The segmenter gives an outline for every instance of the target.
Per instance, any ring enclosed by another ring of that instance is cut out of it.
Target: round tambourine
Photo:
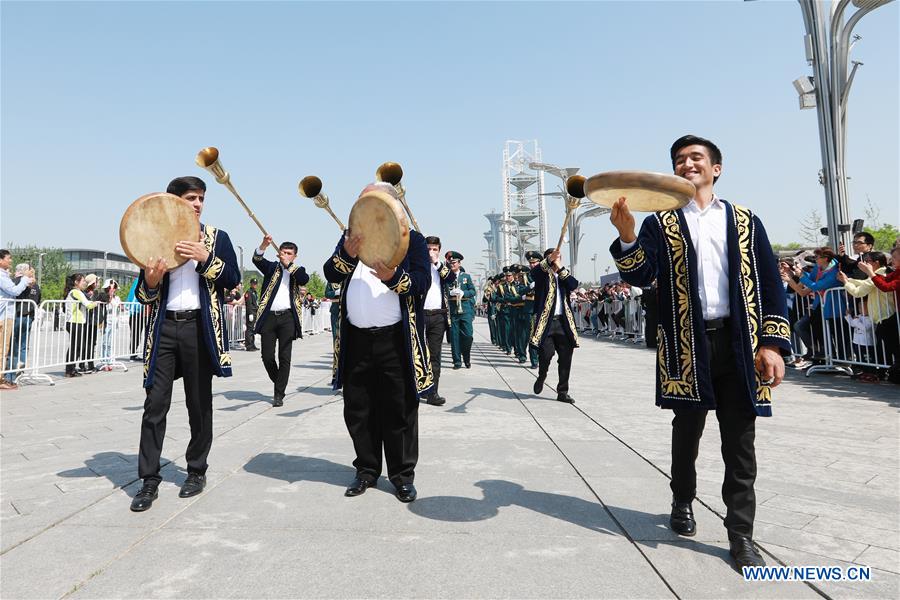
[[[695,196],[696,187],[688,180],[675,175],[641,171],[611,171],[588,177],[584,184],[585,196],[594,203],[611,208],[620,197],[625,197],[627,206],[631,211],[652,212],[678,209],[686,205]]]
[[[349,229],[354,235],[359,234],[363,237],[359,252],[359,258],[367,265],[371,266],[380,261],[390,268],[395,267],[401,263],[407,252],[409,243],[409,226],[402,205],[388,193],[376,190],[366,193],[357,200],[351,211],[349,219]]]
[[[180,241],[200,239],[200,227],[199,220],[193,208],[183,199],[172,194],[157,192],[140,197],[127,208],[120,223],[120,241],[124,252],[132,262],[142,268],[146,268],[149,258],[165,258],[168,271],[176,268],[188,260],[175,252],[175,245]]]

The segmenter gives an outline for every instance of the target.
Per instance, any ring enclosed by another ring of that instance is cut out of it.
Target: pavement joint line
[[[18,547],[38,537],[44,533],[57,526],[80,513],[89,509],[101,502],[119,490],[128,487],[141,479],[138,477],[113,488],[113,489],[96,500],[64,516],[26,538],[21,540],[8,548],[4,550],[0,551],[0,556],[4,555]],[[216,435],[213,440],[218,439],[240,427],[259,416],[268,413],[273,407],[271,407],[238,423],[232,427]],[[325,376],[298,390],[299,393],[306,390],[322,381]],[[172,459],[162,462],[166,459],[162,459],[160,465],[160,470],[175,462],[176,459]],[[31,460],[23,454],[22,455],[27,460]],[[178,457],[183,459],[183,455]],[[318,406],[312,408],[318,408]]]
[[[149,530],[121,552],[96,569],[85,579],[74,584],[72,588],[58,598],[62,600],[69,597],[81,588],[93,578],[101,573],[112,564],[124,557],[150,537],[158,532],[202,498],[202,494],[198,494],[185,503],[183,507],[175,512],[168,518]],[[275,407],[270,407],[253,416],[248,418],[218,435],[215,439],[219,438],[258,417],[268,413]],[[207,491],[212,491],[227,480],[246,464],[248,460],[243,460],[218,482],[208,488]],[[303,392],[324,380],[328,376],[323,376],[294,393]],[[275,443],[276,439],[271,439],[258,450],[253,453],[257,454]],[[329,405],[338,401],[340,399],[332,399],[311,408],[311,410]],[[289,431],[297,427],[300,423],[294,422],[288,429]],[[108,497],[120,488],[116,488],[100,500]],[[138,480],[138,478],[124,485],[130,485]],[[77,511],[67,519],[82,511]],[[89,505],[93,506],[96,502]]]
[[[491,366],[516,399],[531,417],[535,423],[575,472],[603,508],[607,514],[638,553],[643,557],[646,562],[676,599],[681,600],[679,595],[638,544],[632,537],[617,518],[603,501],[572,461],[560,447],[520,397],[482,349],[482,344],[478,344],[479,350],[489,362]],[[532,373],[529,369],[522,367],[527,372]],[[485,340],[483,333],[478,334]]]
[[[607,428],[577,405],[573,405],[573,407],[608,434],[643,460],[649,465],[660,473],[667,479],[671,480],[671,476],[652,461]],[[497,371],[498,374],[507,385],[515,396],[531,415],[545,434],[554,444],[563,456],[570,464],[579,476],[582,475],[556,443],[547,433],[517,394],[509,385],[505,378]],[[788,565],[772,552],[761,545],[757,540],[753,543],[763,552],[783,567]],[[707,503],[698,496],[694,497],[698,503],[724,521],[724,516]],[[831,600],[831,597],[821,589],[809,581],[804,581],[805,584],[822,597]],[[612,514],[592,487],[585,480],[585,483],[591,491],[597,498],[617,524],[622,527],[618,520]],[[623,529],[623,531],[628,539],[635,545],[654,570],[659,574],[655,567],[637,545],[628,533]],[[594,341],[620,342],[615,345],[624,346],[624,340],[606,339],[598,338]],[[513,365],[518,366],[536,378],[538,377],[530,370],[520,365]],[[660,573],[660,577],[670,590],[674,591]],[[478,334],[484,339],[483,332]]]

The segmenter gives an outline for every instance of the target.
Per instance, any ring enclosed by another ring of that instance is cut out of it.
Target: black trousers
[[[144,340],[141,335],[142,325],[142,312],[129,314],[129,321],[131,336],[130,340],[131,352],[132,355],[137,354],[137,350],[142,344]]]
[[[153,386],[147,390],[142,420],[139,453],[139,476],[146,481],[160,482],[160,458],[166,431],[166,418],[170,407],[173,382],[177,371],[182,376],[188,413],[191,436],[185,455],[189,473],[205,474],[207,467],[207,460],[213,437],[212,414],[212,369],[209,352],[202,337],[202,327],[199,318],[187,321],[177,321],[166,319],[162,320],[154,372]]]
[[[557,386],[557,394],[567,393],[569,388],[569,377],[574,347],[563,327],[561,319],[565,318],[564,314],[553,318],[548,325],[549,329],[540,346],[539,353],[539,377],[545,378],[548,372],[549,366],[555,353],[557,356],[559,380]]]
[[[382,468],[382,449],[387,463],[388,478],[396,486],[413,482],[418,455],[418,429],[417,425],[418,403],[406,354],[403,328],[401,324],[375,330],[359,329],[346,322],[347,328],[341,349],[347,353],[343,360],[344,375],[343,380],[344,418],[357,455],[353,463],[359,477],[373,482],[380,475]]]
[[[744,376],[738,371],[732,345],[732,336],[728,326],[707,334],[711,370],[721,442],[721,452],[725,466],[722,497],[727,509],[725,525],[730,537],[741,536],[752,537],[756,506],[754,486],[757,470],[754,442],[756,413],[746,398],[743,388]],[[695,464],[708,410],[675,409],[672,424],[672,473],[671,489],[677,502],[691,502],[696,493],[696,471]]]
[[[255,328],[256,318],[255,311],[252,312],[248,311],[245,320],[245,330],[244,349],[251,349],[255,348]]]
[[[425,331],[427,343],[430,355],[430,362],[433,373],[434,381],[433,396],[439,396],[438,392],[441,369],[441,358],[443,338],[447,330],[445,314],[440,312],[432,314],[425,314]]]
[[[295,331],[295,324],[292,312],[288,310],[280,314],[270,313],[266,316],[261,328],[261,353],[262,361],[270,379],[274,384],[274,394],[279,397],[284,397],[291,366],[291,352]],[[275,360],[275,345],[278,341],[278,361]]]

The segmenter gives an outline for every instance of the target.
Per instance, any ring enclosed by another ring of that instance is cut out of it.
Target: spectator
[[[13,283],[9,273],[9,269],[12,263],[11,253],[6,249],[0,249],[0,390],[10,391],[17,389],[17,385],[6,379],[3,374],[7,368],[7,359],[10,342],[13,333],[15,312],[12,301],[16,299],[33,280],[33,270],[23,275],[18,283]]]
[[[855,279],[867,279],[866,275],[858,268],[858,263],[861,261],[864,254],[870,252],[874,249],[874,237],[869,232],[859,232],[854,235],[852,245],[852,254],[848,256],[845,252],[844,244],[840,243],[837,259],[840,265],[841,272]]]
[[[854,316],[848,310],[844,317],[852,329],[852,338],[853,350],[858,362],[874,363],[874,347],[875,341],[873,324],[867,313],[867,298],[863,298],[860,313]],[[860,371],[854,370],[854,378],[869,383],[874,383],[879,380],[874,367],[864,367]]]
[[[872,266],[865,262],[860,263],[859,267],[872,281],[876,288],[884,292],[894,292],[895,307],[900,307],[900,244],[894,246],[891,253],[892,266],[893,270],[885,275],[881,275],[877,274]],[[888,379],[894,383],[900,383],[900,360],[897,360],[896,349],[894,355],[894,361],[888,373]]]
[[[890,365],[900,360],[898,333],[898,324],[894,315],[896,310],[894,296],[890,293],[879,290],[871,279],[854,279],[847,277],[843,272],[838,274],[838,279],[842,282],[847,293],[856,298],[862,298],[868,301],[867,310],[875,329],[876,347],[876,359]],[[868,252],[862,256],[863,261],[872,267],[876,275],[885,275],[887,271],[887,257],[881,252]],[[883,355],[878,351],[884,349]]]
[[[95,367],[94,360],[99,331],[99,310],[90,310],[87,314],[88,320],[85,329],[85,342],[82,353],[82,358],[86,359],[86,364],[82,369],[83,374],[91,374],[95,372]],[[100,292],[97,288],[98,284],[98,278],[96,274],[91,273],[84,277],[85,287],[83,291],[88,301],[96,304],[99,300]]]
[[[133,282],[126,297],[126,302],[128,306],[129,320],[131,353],[130,360],[135,361],[141,360],[141,355],[137,354],[137,349],[143,340],[141,334],[144,323],[143,314],[146,306],[141,304],[136,299],[135,294],[138,282],[137,277]]]
[[[809,350],[804,359],[811,360],[815,352],[813,342],[824,342],[823,319],[829,321],[832,340],[831,348],[842,357],[848,357],[850,340],[847,325],[843,320],[846,304],[843,294],[827,293],[826,290],[841,286],[836,276],[839,271],[835,253],[829,247],[822,247],[814,251],[816,265],[808,275],[795,266],[795,274],[803,286],[815,293],[811,313],[800,319],[795,325],[795,331]]]
[[[100,371],[111,371],[113,359],[113,341],[121,306],[121,299],[117,296],[118,284],[114,279],[107,279],[104,283],[99,295],[99,300],[102,304],[98,306],[99,319],[98,320],[99,326],[102,331],[101,341],[100,366]]]
[[[66,304],[67,312],[66,328],[69,333],[69,348],[66,355],[65,378],[78,377],[82,375],[76,367],[83,364],[82,361],[85,356],[85,349],[87,342],[88,313],[93,311],[97,304],[88,299],[84,292],[87,285],[85,276],[79,272],[71,276],[67,286]]]
[[[32,323],[35,317],[36,307],[40,305],[42,296],[40,287],[32,277],[31,282],[16,299],[21,300],[32,300],[34,304],[23,302],[17,303],[15,315],[14,343],[10,351],[11,358],[10,367],[20,370],[25,367],[27,360],[28,344],[30,340],[29,335]],[[33,269],[26,263],[22,263],[16,266],[16,275],[13,281],[16,285],[21,282],[21,278],[29,273],[33,273]]]

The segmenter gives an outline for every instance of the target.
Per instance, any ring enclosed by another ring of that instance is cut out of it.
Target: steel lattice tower
[[[505,144],[503,156],[503,191],[504,197],[503,220],[506,221],[502,234],[500,248],[500,257],[503,265],[518,262],[524,262],[523,254],[530,250],[543,251],[547,246],[547,223],[546,210],[543,197],[544,187],[543,172],[530,169],[529,164],[535,162],[541,162],[541,154],[537,140],[522,141],[508,140]]]

